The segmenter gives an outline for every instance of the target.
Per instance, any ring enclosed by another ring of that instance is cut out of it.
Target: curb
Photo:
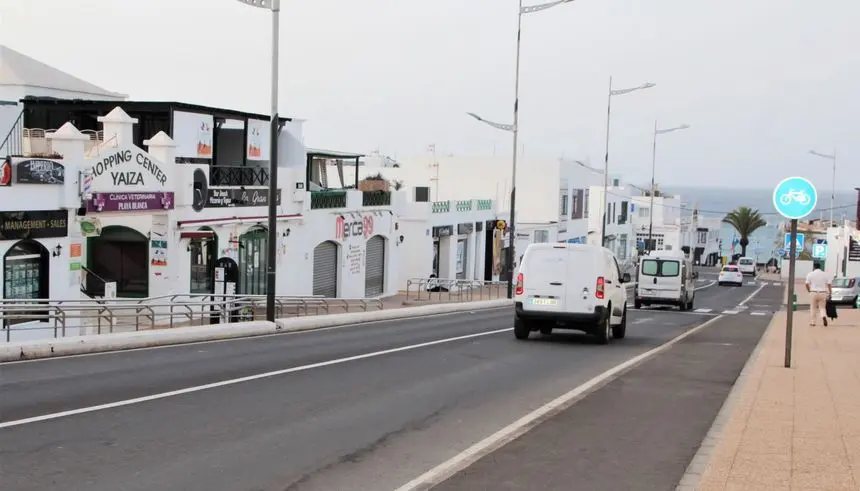
[[[76,336],[32,342],[6,343],[0,345],[0,363],[129,350],[211,341],[217,341],[305,331],[399,319],[405,319],[470,311],[495,309],[511,306],[513,301],[507,299],[472,302],[429,305],[368,312],[348,313],[278,319],[274,322],[260,321],[221,324],[206,326],[192,326],[161,330],[95,335]]]
[[[702,478],[721,439],[723,433],[733,414],[742,392],[754,367],[759,360],[770,331],[777,325],[772,319],[741,371],[732,388],[696,453],[687,468],[675,491],[697,491]]]

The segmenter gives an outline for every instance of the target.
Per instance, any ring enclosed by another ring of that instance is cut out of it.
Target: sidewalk
[[[728,415],[724,423],[719,415],[712,431],[720,431],[708,463],[696,489],[700,491],[764,491],[823,491],[860,490],[860,310],[840,309],[837,321],[828,328],[808,326],[808,307],[799,307],[794,318],[792,368],[784,368],[785,312],[776,314],[762,341],[758,355],[754,354],[726,404]],[[808,303],[806,291],[799,285],[798,304]]]

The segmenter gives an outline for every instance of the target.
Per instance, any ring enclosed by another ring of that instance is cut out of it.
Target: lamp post
[[[266,319],[272,323],[275,319],[276,262],[277,222],[277,167],[279,119],[278,112],[279,51],[279,22],[280,0],[236,0],[241,3],[272,11],[271,80],[271,106],[270,139],[269,186],[268,209],[267,266],[266,297]]]
[[[625,89],[612,89],[612,78],[610,75],[609,84],[607,108],[607,118],[605,144],[604,167],[604,178],[602,208],[602,214],[601,245],[605,247],[606,243],[607,204],[608,184],[609,141],[610,131],[611,107],[612,96],[623,95],[640,90],[651,88],[657,85],[650,82],[634,87]]]
[[[651,182],[650,199],[649,222],[647,251],[652,251],[652,245],[653,222],[654,208],[655,182],[656,158],[656,152],[657,136],[660,135],[682,130],[688,129],[690,126],[686,124],[672,128],[658,129],[657,121],[655,120],[653,137],[652,154],[652,171]]]
[[[508,281],[507,286],[507,298],[513,298],[513,277],[514,271],[513,264],[514,258],[515,230],[516,176],[516,172],[518,152],[518,125],[519,91],[522,15],[542,11],[566,3],[570,3],[576,0],[558,0],[546,3],[523,7],[523,0],[519,0],[519,7],[518,12],[515,69],[515,89],[513,109],[513,124],[502,124],[486,120],[473,113],[466,113],[475,119],[495,128],[511,132],[513,136],[512,174],[510,200],[509,237],[509,244],[507,258]]]
[[[831,192],[830,215],[830,227],[834,226],[833,225],[833,215],[835,203],[836,170],[836,151],[831,155],[820,153],[810,149],[809,153],[818,157],[828,159],[832,161],[832,183]]]

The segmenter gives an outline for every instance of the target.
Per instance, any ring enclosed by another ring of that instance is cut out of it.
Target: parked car
[[[860,294],[860,277],[841,277],[833,280],[832,285],[831,301],[835,304],[856,304],[857,299]]]
[[[738,266],[742,275],[756,276],[756,264],[754,259],[749,257],[741,257],[738,261]]]
[[[636,309],[654,304],[673,305],[678,306],[680,310],[692,309],[694,305],[695,293],[695,280],[699,274],[694,272],[691,261],[682,255],[664,252],[652,252],[648,255],[641,257],[638,269],[637,283],[634,293],[634,305]]]
[[[735,265],[726,265],[721,270],[718,277],[718,286],[731,285],[742,286],[744,279],[739,267]]]
[[[617,260],[610,250],[597,245],[534,243],[527,247],[516,278],[514,335],[517,339],[526,340],[534,330],[548,335],[555,329],[569,329],[583,331],[596,337],[604,345],[612,339],[625,338],[627,322],[627,297],[625,284],[631,281],[629,273],[621,273]]]

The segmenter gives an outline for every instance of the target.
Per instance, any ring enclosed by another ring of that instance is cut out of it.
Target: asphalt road
[[[593,394],[540,424],[531,431],[477,461],[433,489],[437,491],[514,490],[619,491],[671,491],[677,486],[743,367],[770,321],[768,317],[727,315],[617,378]],[[762,291],[756,298],[757,302],[777,306],[782,298],[782,288],[771,288]]]
[[[606,370],[705,321],[714,315],[652,310],[631,311],[627,339],[602,347],[577,334],[556,334],[526,343],[515,341],[510,331],[492,333],[512,326],[511,310],[500,309],[267,337],[0,365],[0,490],[230,490],[385,490],[397,487],[541,405]],[[710,287],[697,293],[697,307],[732,308],[754,291],[754,286],[735,288]],[[184,393],[33,422],[24,419],[176,391]],[[188,388],[288,369],[292,371],[199,390]]]

